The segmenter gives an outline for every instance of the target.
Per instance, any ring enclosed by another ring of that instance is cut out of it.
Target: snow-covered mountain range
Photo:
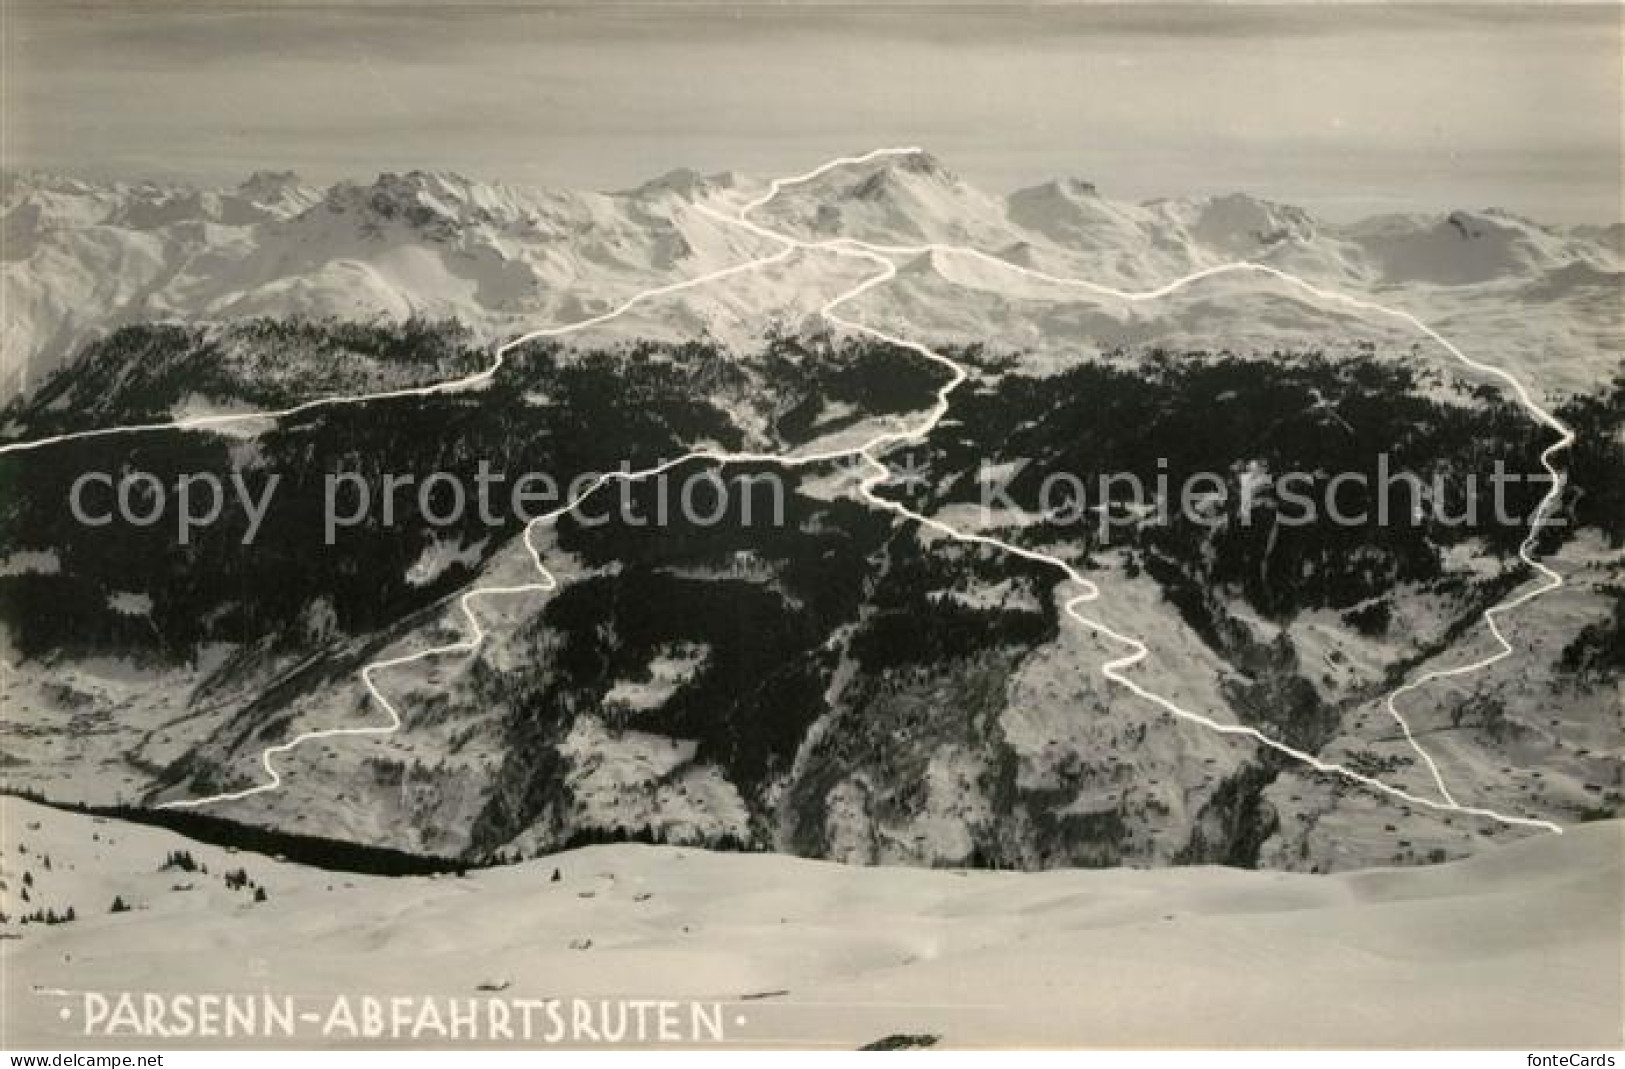
[[[760,252],[764,243],[693,206],[731,209],[766,190],[762,180],[677,170],[630,190],[611,193],[564,192],[474,181],[454,174],[414,172],[321,189],[286,173],[257,173],[233,190],[205,190],[155,183],[99,183],[49,174],[7,174],[0,195],[4,244],[0,401],[32,388],[92,338],[120,324],[158,320],[212,322],[257,315],[331,317],[353,320],[454,317],[494,342],[532,328],[588,318],[641,289],[718,269]],[[1497,210],[1382,217],[1351,225],[1326,224],[1301,209],[1240,194],[1131,204],[1112,201],[1086,182],[1065,178],[1000,197],[979,191],[923,152],[841,168],[781,190],[758,218],[810,240],[846,237],[895,246],[967,245],[1020,267],[1132,290],[1154,288],[1196,269],[1240,259],[1276,265],[1317,284],[1355,293],[1384,295],[1495,362],[1537,371],[1540,386],[1561,393],[1581,388],[1623,355],[1618,329],[1622,226],[1557,229]],[[1069,353],[1146,340],[1071,309],[1084,294],[1035,291],[1032,278],[981,266],[974,305],[921,293],[931,271],[909,272],[869,302],[879,313],[910,304],[925,340],[1002,339],[1036,352]],[[828,255],[791,273],[752,273],[689,296],[677,311],[627,319],[614,328],[631,335],[673,338],[708,334],[738,346],[760,337],[765,325],[802,316],[810,278],[852,267]],[[1290,342],[1301,317],[1293,312],[1268,326],[1258,343]],[[1225,334],[1224,309],[1200,308],[1197,333]],[[1272,284],[1254,278],[1241,285],[1249,291]]]

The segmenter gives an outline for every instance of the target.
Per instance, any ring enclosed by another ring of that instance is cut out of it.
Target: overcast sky
[[[317,5],[6,4],[3,24],[6,165],[233,183],[257,168],[291,168],[317,181],[421,166],[525,183],[617,189],[677,166],[782,173],[883,144],[921,143],[970,180],[996,193],[1061,174],[1089,178],[1109,195],[1130,199],[1242,189],[1296,202],[1337,218],[1390,210],[1502,206],[1554,221],[1620,220],[1622,10],[1619,6],[1372,7],[1281,5],[1267,8],[960,5],[616,4],[584,7],[403,4]]]

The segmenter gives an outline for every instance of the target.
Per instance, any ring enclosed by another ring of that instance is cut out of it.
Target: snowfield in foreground
[[[697,999],[724,1003],[731,1044],[854,1047],[895,1035],[935,1036],[943,1046],[1368,1046],[1574,1048],[1617,1046],[1622,1041],[1622,864],[1625,824],[1601,821],[1436,867],[1315,876],[1211,868],[1080,870],[1035,873],[859,868],[792,858],[642,846],[594,847],[460,877],[387,879],[326,872],[196,843],[163,830],[70,814],[5,797],[0,869],[4,1047],[173,1046],[182,1041],[83,1035],[80,992],[271,993],[321,1008],[340,995],[453,999]],[[74,921],[18,924],[20,915],[74,907]]]

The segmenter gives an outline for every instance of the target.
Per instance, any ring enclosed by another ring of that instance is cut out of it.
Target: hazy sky
[[[1357,7],[1340,5],[1067,7],[994,4],[645,4],[531,5],[13,4],[3,15],[5,164],[231,183],[258,168],[291,168],[319,181],[421,166],[521,182],[614,189],[678,166],[782,173],[883,144],[922,143],[968,179],[996,192],[1061,174],[1085,177],[1119,198],[1249,189],[1341,217],[1387,210],[1499,205],[1556,221],[1620,220],[1622,7]]]

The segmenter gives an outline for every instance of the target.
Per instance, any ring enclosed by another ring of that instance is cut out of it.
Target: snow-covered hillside
[[[82,991],[295,995],[299,1010],[322,1011],[336,999],[697,999],[725,1004],[727,1040],[758,1046],[855,1047],[896,1035],[945,1046],[1344,1046],[1550,1048],[1612,1047],[1621,1042],[1621,823],[1598,822],[1444,866],[1320,877],[1211,868],[1023,873],[866,869],[788,858],[642,846],[595,847],[460,877],[384,878],[329,872],[210,847],[161,830],[72,815],[8,797],[0,805],[5,1030],[0,1043],[15,1048],[173,1046],[182,1040],[84,1036]],[[75,921],[18,925],[18,910],[74,907]],[[346,1039],[305,1025],[298,1046],[339,1044]],[[30,903],[17,905],[26,872]]]

